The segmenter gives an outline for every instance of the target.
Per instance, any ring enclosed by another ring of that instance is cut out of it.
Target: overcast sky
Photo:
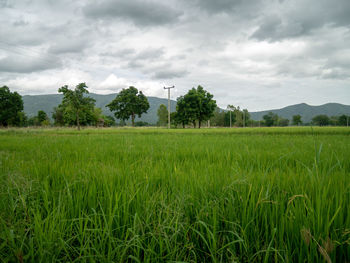
[[[13,91],[17,91],[21,94],[48,94],[57,93],[58,88],[66,84],[72,87],[81,82],[86,82],[91,92],[102,94],[114,93],[133,85],[149,96],[166,97],[167,93],[163,89],[164,85],[175,85],[172,95],[172,100],[184,94],[192,87],[200,85],[213,94],[219,106],[224,107],[228,104],[238,105],[252,111],[278,108],[303,102],[313,105],[335,102],[350,104],[350,0],[173,0],[112,0],[84,1],[60,0],[0,0],[0,86],[6,85]]]

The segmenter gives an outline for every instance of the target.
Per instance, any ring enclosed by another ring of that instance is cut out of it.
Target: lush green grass
[[[248,128],[244,129],[190,129],[182,130],[148,129],[88,129],[78,132],[72,129],[22,129],[0,130],[0,257],[3,261],[46,262],[58,261],[95,262],[155,262],[174,261],[197,262],[320,262],[327,260],[334,262],[350,262],[350,178],[350,129],[342,128]]]

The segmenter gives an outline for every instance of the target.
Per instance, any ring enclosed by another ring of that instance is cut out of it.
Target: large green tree
[[[168,120],[168,112],[167,107],[163,104],[161,104],[158,109],[157,112],[158,120],[157,124],[160,126],[165,126],[167,124]]]
[[[177,98],[176,110],[176,114],[173,115],[175,116],[172,116],[176,124],[181,124],[184,129],[186,125],[195,118],[193,114],[192,113],[190,106],[186,100],[185,100],[184,96],[181,96]]]
[[[63,86],[58,91],[63,94],[62,105],[65,110],[66,113],[69,112],[74,115],[78,130],[80,130],[80,122],[81,114],[85,111],[93,112],[95,101],[93,98],[84,96],[84,94],[88,94],[89,93],[87,89],[88,88],[85,83],[79,83],[74,90],[69,89],[67,85]]]
[[[195,127],[195,122],[198,121],[198,128],[200,128],[203,121],[207,121],[212,117],[217,106],[215,100],[213,100],[213,95],[206,91],[200,85],[196,88],[191,88],[186,95],[184,95],[182,99],[181,96],[178,100],[178,104],[180,102],[179,108],[184,112],[180,112],[180,115],[184,115],[187,119],[187,120],[192,122]]]
[[[113,101],[106,106],[111,110],[109,111],[115,111],[116,118],[124,121],[129,119],[131,117],[132,122],[132,126],[135,126],[135,120],[136,114],[139,118],[144,113],[146,113],[150,106],[147,97],[140,91],[138,91],[135,87],[131,86],[127,89],[123,89],[116,97]]]
[[[6,86],[4,86],[0,88],[0,126],[16,125],[17,126],[21,124],[21,116],[23,115],[22,110],[23,112],[23,101],[21,96],[16,92],[11,92],[9,88]]]

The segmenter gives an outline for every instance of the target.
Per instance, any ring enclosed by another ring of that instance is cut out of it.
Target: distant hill
[[[45,111],[51,119],[53,108],[57,106],[61,103],[63,95],[61,94],[50,94],[48,95],[25,95],[21,98],[23,98],[24,106],[24,112],[30,117],[35,116],[39,110]],[[168,100],[166,99],[154,97],[148,97],[150,107],[147,113],[143,114],[141,118],[136,118],[136,121],[143,121],[147,122],[151,124],[155,124],[158,119],[157,115],[157,111],[160,105],[163,104],[167,106]],[[100,107],[105,115],[110,115],[114,117],[114,113],[110,112],[108,108],[104,107],[108,104],[116,97],[117,93],[105,95],[90,93],[88,95],[96,100],[96,107]],[[176,105],[176,101],[171,100],[171,112],[175,111]]]
[[[350,115],[350,106],[337,103],[328,103],[323,105],[317,106],[312,106],[305,103],[298,104],[289,106],[279,109],[270,110],[257,112],[250,112],[252,119],[257,120],[262,120],[263,116],[271,112],[272,112],[282,117],[287,119],[292,120],[293,115],[300,114],[302,117],[302,121],[305,123],[311,122],[312,118],[317,115],[324,114],[331,116],[338,116],[343,114]]]
[[[301,114],[303,123],[309,123],[313,117],[320,114],[325,114],[329,116],[338,116],[344,114],[350,115],[350,106],[337,103],[330,103],[318,106],[312,106],[304,103],[288,106],[280,109],[276,109],[257,112],[250,112],[252,120],[262,120],[263,115],[272,112],[284,118],[292,120],[293,115]],[[30,117],[36,115],[39,110],[44,110],[49,116],[51,119],[53,108],[60,104],[62,100],[62,94],[51,94],[47,95],[23,95],[24,109],[25,113]],[[150,104],[150,108],[146,114],[143,114],[141,118],[136,118],[136,121],[144,121],[154,125],[158,121],[157,110],[161,104],[167,105],[167,99],[154,97],[147,97]],[[88,95],[96,100],[96,106],[102,109],[104,114],[114,116],[114,115],[108,108],[104,107],[116,97],[117,93],[105,95],[91,93]],[[175,111],[176,107],[176,101],[172,100],[171,103],[171,112]]]

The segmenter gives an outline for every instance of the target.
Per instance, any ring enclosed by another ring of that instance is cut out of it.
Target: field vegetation
[[[0,134],[0,258],[6,262],[236,262],[350,262],[350,179],[350,128],[294,128],[174,129],[117,129],[113,128],[76,130],[66,128],[36,129],[1,129]]]

